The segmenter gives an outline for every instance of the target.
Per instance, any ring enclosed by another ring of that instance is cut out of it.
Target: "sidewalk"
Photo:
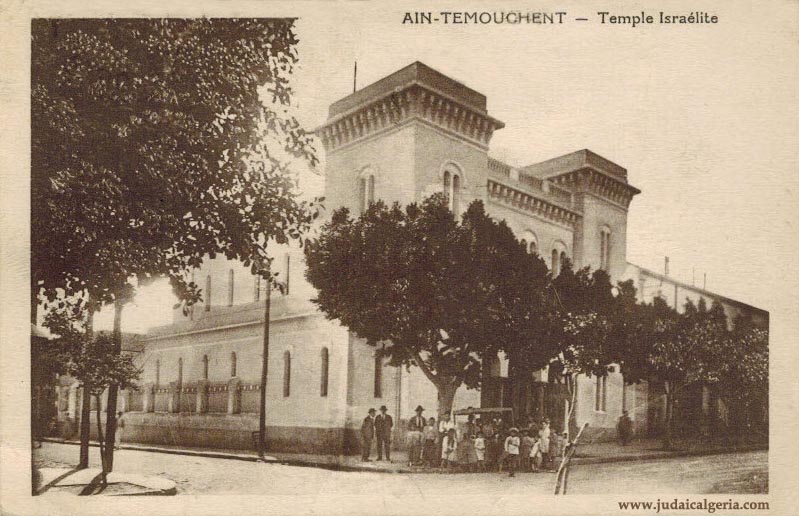
[[[639,439],[624,447],[614,442],[604,442],[580,444],[571,464],[595,464],[630,461],[641,461],[686,456],[696,456],[764,450],[768,449],[767,445],[749,445],[733,446],[698,441],[676,442],[673,451],[664,451],[660,439]],[[395,450],[392,454],[392,462],[385,461],[375,461],[373,452],[371,462],[362,462],[359,456],[345,456],[270,452],[266,458],[266,462],[305,467],[312,467],[342,471],[365,471],[395,473],[428,473],[445,470],[438,468],[428,468],[417,466],[407,466],[407,452]],[[204,448],[189,448],[167,445],[155,445],[126,443],[121,446],[122,449],[257,462],[258,455],[252,450],[224,450]],[[77,445],[79,441],[47,438],[43,441]]]

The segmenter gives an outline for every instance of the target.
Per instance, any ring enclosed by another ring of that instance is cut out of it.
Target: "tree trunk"
[[[101,461],[101,468],[102,472],[101,476],[103,485],[106,485],[107,481],[107,474],[108,470],[105,452],[108,444],[104,445],[105,441],[103,435],[101,421],[101,397],[99,394],[96,398],[97,404],[96,411],[96,415],[98,435],[98,442]]]
[[[91,418],[90,397],[90,385],[84,383],[82,387],[81,396],[80,435],[80,440],[79,461],[78,468],[83,469],[88,468],[89,464],[90,416]],[[90,302],[87,303],[88,313],[86,327],[86,339],[89,340],[93,339],[93,329],[94,307]]]
[[[455,395],[459,385],[453,381],[443,381],[436,385],[437,389],[438,414],[438,418],[440,421],[443,414],[451,414],[453,407]]]
[[[106,409],[106,433],[107,445],[105,449],[107,472],[113,471],[114,448],[116,435],[116,418],[119,384],[111,384],[108,388],[108,395]],[[114,318],[112,339],[113,345],[111,352],[112,356],[117,356],[121,354],[122,349],[121,318],[124,305],[122,301],[118,300],[114,302]]]
[[[89,444],[91,411],[90,402],[89,385],[83,384],[81,391],[80,433],[80,445],[78,469],[84,469],[89,467]]]
[[[674,387],[670,382],[665,382],[666,406],[664,420],[664,429],[663,448],[670,451],[673,447],[673,442],[672,429],[673,423],[674,401],[675,392]]]
[[[556,484],[554,494],[566,494],[567,492],[568,478],[571,460],[575,453],[578,442],[585,428],[589,427],[587,422],[581,428],[573,441],[567,443],[564,448],[561,462],[556,475]]]

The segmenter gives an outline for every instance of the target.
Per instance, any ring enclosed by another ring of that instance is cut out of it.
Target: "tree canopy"
[[[355,334],[376,347],[379,355],[388,357],[392,365],[417,365],[439,391],[439,413],[449,412],[458,386],[477,387],[480,383],[482,358],[501,351],[508,341],[521,338],[532,310],[541,305],[540,292],[533,286],[546,284],[547,268],[538,256],[529,254],[504,222],[498,222],[486,215],[482,201],[473,202],[458,222],[449,210],[445,196],[437,194],[418,204],[387,206],[381,202],[374,203],[362,217],[352,219],[346,209],[337,210],[324,226],[318,239],[306,247],[307,277],[318,293],[314,301],[329,318],[338,320]]]
[[[201,294],[188,281],[186,270],[198,266],[206,255],[220,254],[243,261],[256,272],[264,271],[266,241],[298,238],[313,218],[313,206],[297,200],[295,176],[288,172],[291,159],[317,162],[310,138],[289,111],[292,91],[288,81],[297,58],[292,20],[246,19],[36,19],[32,25],[32,296],[44,293],[51,301],[58,295],[90,292],[96,303],[114,301],[133,276],[142,281],[167,275],[181,300],[196,302]]]

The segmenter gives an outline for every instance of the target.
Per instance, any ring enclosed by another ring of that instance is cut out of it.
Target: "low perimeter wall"
[[[123,442],[163,445],[240,450],[255,450],[252,433],[258,431],[258,414],[207,414],[127,412],[125,416],[125,426],[122,437]],[[267,426],[267,450],[275,452],[329,454],[357,453],[357,449],[353,449],[354,432],[343,428],[327,428]],[[92,417],[92,438],[96,438],[96,423]]]

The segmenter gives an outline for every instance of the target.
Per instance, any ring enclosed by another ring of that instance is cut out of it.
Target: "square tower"
[[[419,201],[433,193],[445,191],[450,197],[454,211],[461,213],[472,199],[485,199],[489,142],[495,130],[505,125],[487,114],[485,96],[419,62],[410,65],[330,105],[328,120],[315,131],[323,143],[327,155],[325,193],[326,203],[331,210],[346,206],[354,214],[360,214],[370,202],[380,199],[386,202],[406,204]]]

